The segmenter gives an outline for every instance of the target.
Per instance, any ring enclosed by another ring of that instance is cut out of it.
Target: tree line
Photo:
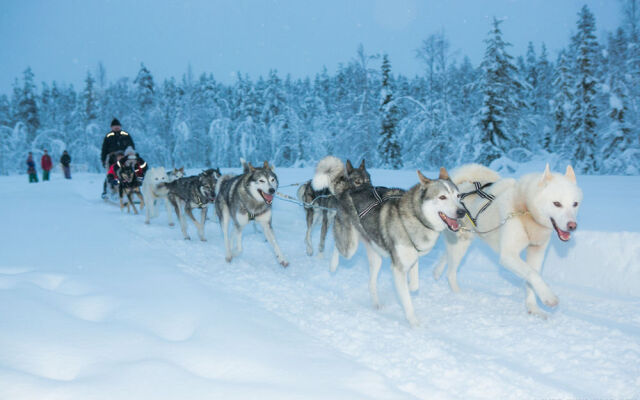
[[[639,0],[627,0],[622,3],[622,22],[619,28],[607,34],[603,43],[597,39],[595,18],[586,5],[579,11],[569,45],[551,59],[543,43],[537,48],[530,42],[525,55],[513,56],[501,29],[503,21],[493,18],[485,40],[485,52],[481,65],[474,66],[467,57],[456,58],[443,31],[430,35],[415,52],[424,69],[424,73],[413,78],[394,73],[388,55],[367,54],[361,44],[352,59],[339,65],[334,75],[325,68],[314,76],[297,79],[280,76],[276,70],[254,80],[239,72],[233,84],[223,84],[207,73],[195,77],[190,68],[180,79],[170,78],[158,83],[143,63],[135,77],[108,82],[103,64],[88,72],[82,90],[58,82],[36,84],[32,70],[27,68],[20,79],[15,78],[12,94],[0,94],[0,174],[22,172],[28,150],[37,155],[44,147],[58,155],[65,149],[90,171],[100,171],[100,148],[110,120],[116,115],[135,139],[137,150],[153,165],[197,167],[238,166],[240,156],[248,160],[268,160],[278,166],[309,166],[328,154],[355,160],[366,159],[370,167],[432,169],[472,162],[502,167],[543,157],[559,168],[571,162],[581,174],[640,174],[640,63]]]

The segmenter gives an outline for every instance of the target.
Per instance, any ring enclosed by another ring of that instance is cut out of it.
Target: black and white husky
[[[305,239],[307,255],[313,255],[313,247],[311,238],[311,234],[314,226],[321,222],[321,234],[318,249],[318,256],[322,257],[324,252],[325,242],[329,226],[333,223],[336,214],[337,204],[335,197],[328,189],[316,190],[313,188],[311,179],[299,187],[297,194],[298,199],[306,204],[304,207],[305,211],[307,228]],[[363,160],[358,168],[354,168],[348,159],[346,163],[347,182],[350,188],[356,188],[366,185],[371,185],[370,176],[365,167],[365,161]],[[348,221],[340,220],[340,226],[334,225],[334,229],[344,230],[349,228],[341,225]],[[337,267],[337,259],[335,265],[332,264],[332,273]]]
[[[460,225],[457,220],[465,215],[458,198],[459,193],[457,187],[449,178],[446,170],[441,167],[439,179],[428,179],[418,170],[419,183],[407,190],[380,188],[367,185],[354,189],[348,180],[345,165],[335,157],[329,156],[319,162],[312,183],[314,189],[319,190],[326,188],[336,197],[338,208],[335,225],[340,224],[345,230],[334,229],[334,240],[341,255],[348,258],[354,254],[360,238],[366,247],[370,270],[369,290],[374,307],[378,308],[377,279],[383,257],[391,257],[391,264],[396,290],[407,319],[411,325],[416,325],[418,321],[414,313],[407,280],[407,273],[411,272],[412,285],[417,288],[417,278],[418,258],[428,253],[435,244],[440,232],[446,229],[457,231]]]
[[[263,166],[257,168],[248,163],[243,163],[244,170],[243,174],[235,176],[231,175],[225,175],[220,178],[216,187],[217,199],[215,205],[216,213],[220,222],[225,242],[226,256],[226,261],[230,262],[234,256],[239,255],[242,250],[242,230],[252,219],[260,224],[267,240],[273,248],[278,261],[284,268],[289,265],[282,252],[276,240],[271,223],[272,202],[278,186],[278,179],[274,171],[274,167],[265,161]],[[235,231],[235,248],[233,251],[229,234],[229,226],[232,221]]]
[[[182,232],[186,240],[191,240],[187,232],[186,213],[197,227],[199,237],[202,241],[206,241],[204,234],[204,227],[207,213],[208,205],[215,200],[215,190],[217,182],[221,175],[219,169],[209,169],[196,176],[185,177],[177,179],[171,182],[158,184],[159,190],[168,190],[167,198],[173,206],[181,225]],[[194,217],[192,211],[195,208],[201,208],[201,218],[199,223]]]

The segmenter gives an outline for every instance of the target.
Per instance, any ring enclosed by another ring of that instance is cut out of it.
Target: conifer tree
[[[398,123],[398,109],[394,102],[392,85],[391,66],[387,55],[383,55],[382,70],[382,86],[380,94],[381,98],[381,103],[380,110],[382,117],[380,137],[378,143],[378,152],[381,166],[397,169],[402,168],[402,159],[400,151],[400,146],[397,139],[396,127]]]
[[[480,111],[479,120],[481,133],[480,142],[481,148],[477,161],[488,164],[505,154],[514,144],[516,139],[512,136],[515,129],[514,112],[519,106],[521,102],[517,99],[517,93],[521,86],[516,78],[517,69],[513,63],[513,58],[507,51],[507,47],[511,45],[504,41],[500,27],[501,21],[494,17],[488,39],[484,40],[487,46],[481,66],[483,71],[482,86],[484,92],[483,105]]]
[[[598,44],[595,34],[596,29],[594,16],[585,4],[579,13],[577,24],[578,31],[572,39],[573,48],[575,52],[575,71],[574,96],[570,119],[570,125],[573,136],[572,140],[574,144],[573,157],[579,171],[586,173],[598,171],[599,166],[595,156],[596,151],[597,135],[596,125],[598,114],[595,98],[598,81],[596,77]]]

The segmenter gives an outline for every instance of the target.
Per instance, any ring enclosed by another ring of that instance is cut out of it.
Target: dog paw
[[[175,226],[175,223],[169,223],[170,228],[171,227]]]
[[[145,224],[149,225],[150,223],[150,221],[145,221]]]
[[[308,256],[312,256],[313,254],[313,249],[309,247],[307,247],[306,252],[306,253]]]
[[[226,256],[225,259],[226,262],[230,263],[232,261],[232,257],[230,256]]]
[[[537,307],[528,307],[528,309],[527,311],[529,315],[546,320],[548,316],[547,315],[546,313],[536,306]]]
[[[207,239],[205,238],[201,238],[199,239],[203,242],[207,242]]]
[[[324,259],[324,252],[318,252],[316,256],[316,258],[320,260]]]
[[[407,316],[407,319],[409,323],[412,328],[415,328],[420,326],[420,324],[418,320],[415,316],[416,315],[410,315],[412,316]]]
[[[559,302],[559,301],[558,297],[552,294],[552,295],[546,298],[543,302],[546,306],[553,308],[558,306]]]
[[[185,235],[184,240],[190,240],[192,239],[188,236],[186,236]]]
[[[280,261],[280,265],[281,265],[286,268],[287,267],[289,266],[289,262],[285,260],[281,260],[283,261]]]

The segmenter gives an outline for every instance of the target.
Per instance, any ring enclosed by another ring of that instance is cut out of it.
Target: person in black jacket
[[[68,150],[64,150],[62,155],[60,159],[60,164],[61,162],[64,174],[64,175],[66,179],[71,179],[70,170],[70,166],[71,158],[67,151]]]
[[[116,162],[116,153],[122,153],[126,148],[130,146],[135,150],[135,146],[131,137],[128,133],[122,130],[120,123],[117,118],[114,118],[111,123],[111,131],[105,135],[102,147],[101,160],[103,166],[107,169],[114,163]]]
[[[111,131],[105,135],[102,147],[101,160],[103,166],[108,170],[117,160],[118,155],[122,156],[124,150],[128,147],[136,148],[131,137],[128,133],[122,130],[120,122],[117,118],[114,118],[111,123]],[[102,197],[106,198],[107,182],[106,178],[103,185],[103,190]]]

